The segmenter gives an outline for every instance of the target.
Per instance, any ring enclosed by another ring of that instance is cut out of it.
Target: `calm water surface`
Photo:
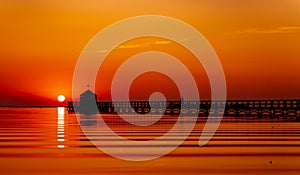
[[[253,117],[252,121],[248,120],[223,120],[217,132],[210,142],[204,148],[197,145],[204,123],[199,122],[187,140],[178,148],[166,156],[154,160],[141,162],[133,162],[120,160],[105,154],[93,146],[81,130],[76,118],[74,114],[68,114],[64,109],[52,108],[0,108],[0,174],[36,174],[40,175],[49,174],[273,174],[300,174],[300,122],[272,121],[265,119],[258,120]],[[125,137],[132,139],[151,139],[161,135],[171,127],[171,124],[162,124],[158,127],[145,129],[137,128],[129,128],[122,125],[113,125],[112,128]]]

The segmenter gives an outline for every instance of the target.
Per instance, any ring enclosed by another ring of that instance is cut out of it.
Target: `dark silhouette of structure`
[[[98,112],[97,103],[97,95],[91,91],[89,90],[86,91],[80,95],[80,100],[78,108],[76,108],[80,113],[88,115],[97,113]]]
[[[111,114],[121,113],[128,114],[133,114],[136,112],[142,114],[148,113],[153,114],[163,113],[169,115],[176,115],[181,114],[187,116],[192,114],[196,114],[199,116],[207,116],[210,114],[216,116],[224,115],[224,117],[228,116],[252,118],[255,117],[258,119],[263,118],[278,119],[282,119],[290,121],[300,121],[300,100],[290,99],[292,100],[240,100],[212,101],[208,100],[194,101],[185,101],[181,99],[177,101],[145,101],[115,102],[103,101],[97,102],[97,96],[92,92],[88,90],[81,95],[80,102],[69,102],[67,108],[69,112],[79,112],[85,114],[98,113],[96,112]],[[222,106],[226,106],[224,110],[222,110]],[[180,106],[184,106],[183,110]]]

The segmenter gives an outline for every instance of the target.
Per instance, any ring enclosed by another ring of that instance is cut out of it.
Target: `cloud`
[[[161,41],[156,41],[152,43],[157,45],[161,44],[167,44],[171,43],[171,41],[163,40]]]
[[[158,40],[156,41],[149,41],[144,43],[138,44],[131,44],[121,45],[117,48],[123,49],[138,48],[143,47],[147,47],[153,45],[164,45],[172,43],[170,42],[172,41],[164,40]]]
[[[289,33],[295,33],[300,32],[300,26],[283,26],[281,27],[274,28],[268,29],[261,29],[253,28],[237,31],[234,33],[243,34],[272,34]]]
[[[144,43],[136,44],[127,44],[118,46],[116,49],[129,49],[138,48],[147,47],[153,45],[151,46],[156,45],[166,45],[171,43],[171,41],[167,40],[157,40],[155,41],[148,41]],[[107,49],[100,49],[102,50],[98,50],[97,53],[106,53],[110,51]]]
[[[103,50],[99,50],[96,52],[101,53],[105,53],[109,51],[106,49],[101,49]]]
[[[145,43],[141,44],[131,44],[121,45],[117,48],[120,49],[127,49],[136,48],[149,46]]]

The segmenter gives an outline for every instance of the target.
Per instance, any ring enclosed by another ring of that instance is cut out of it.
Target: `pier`
[[[103,101],[97,102],[97,107],[100,113],[111,114],[121,113],[124,114],[132,114],[137,113],[144,114],[148,113],[153,114],[163,113],[166,115],[176,115],[180,114],[185,116],[198,114],[198,116],[206,116],[211,115],[218,116],[223,115],[224,117],[228,116],[243,117],[248,117],[255,116],[259,118],[281,119],[285,119],[295,121],[300,121],[300,100],[237,100],[215,101],[204,100],[202,101],[149,101],[114,102]],[[76,112],[80,111],[80,107],[79,102],[68,102],[68,106],[67,108],[68,112]],[[225,109],[223,111],[221,107],[225,105]],[[183,110],[180,106],[184,106]]]

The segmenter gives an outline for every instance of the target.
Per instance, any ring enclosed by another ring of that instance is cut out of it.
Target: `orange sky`
[[[71,100],[72,81],[73,71],[81,51],[90,39],[103,28],[125,18],[141,15],[164,15],[180,19],[195,27],[205,36],[215,49],[222,63],[225,73],[227,82],[228,98],[232,99],[239,98],[300,98],[300,69],[300,10],[300,1],[296,0],[248,1],[231,0],[225,1],[208,0],[204,1],[198,0],[185,1],[181,0],[141,1],[136,0],[128,1],[43,1],[31,0],[25,1],[5,0],[0,2],[0,36],[1,40],[0,75],[1,79],[0,105],[47,105],[56,104],[56,97],[60,94],[66,95],[67,100]]]

